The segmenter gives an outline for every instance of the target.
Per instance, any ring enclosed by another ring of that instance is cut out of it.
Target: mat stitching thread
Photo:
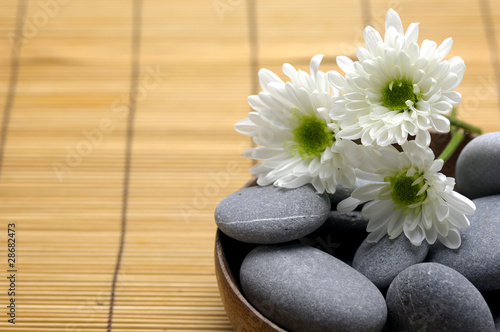
[[[498,55],[499,49],[497,41],[493,19],[491,15],[491,8],[488,0],[479,0],[480,9],[483,19],[486,38],[490,49],[491,63],[493,67],[496,82],[497,90],[497,102],[500,107],[500,61]]]
[[[257,21],[257,7],[256,0],[247,0],[247,12],[248,34],[248,38],[250,54],[250,66],[251,88],[251,94],[254,95],[258,94],[259,90],[259,83],[258,79],[259,63],[258,32]],[[251,137],[251,147],[255,149],[256,145],[254,141],[253,142],[253,137]],[[251,160],[252,165],[254,165],[258,162],[254,159]]]
[[[28,3],[28,0],[21,0],[18,2],[17,15],[11,55],[11,62],[10,67],[11,69],[9,81],[8,90],[6,97],[1,128],[0,141],[0,181],[1,179],[4,153],[6,144],[7,136],[10,120],[11,111],[13,106],[17,88],[19,64],[19,59],[22,43],[22,36]]]
[[[134,0],[133,5],[132,45],[131,74],[129,105],[129,111],[127,125],[126,140],[125,163],[123,189],[122,201],[120,241],[118,253],[112,283],[111,289],[109,310],[107,328],[108,332],[112,331],[113,316],[116,288],[118,276],[120,269],[125,243],[127,218],[130,172],[132,146],[134,133],[134,122],[137,103],[137,96],[139,75],[140,55],[141,34],[142,6],[142,0]]]

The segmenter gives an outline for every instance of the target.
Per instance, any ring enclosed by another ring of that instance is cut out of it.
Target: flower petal
[[[337,206],[337,210],[341,212],[350,212],[354,210],[358,205],[362,203],[363,202],[359,200],[351,197],[349,197],[341,201]]]
[[[449,231],[447,236],[446,237],[440,236],[438,233],[438,237],[441,243],[447,247],[451,249],[456,249],[460,247],[461,243],[461,239],[460,234],[457,230],[453,229]]]
[[[283,81],[275,74],[269,70],[265,69],[261,69],[258,74],[259,79],[261,87],[265,90],[266,90],[267,86],[272,82],[283,84]]]
[[[452,38],[448,38],[444,40],[438,48],[436,52],[440,60],[444,59],[451,49],[453,44],[453,42]]]
[[[408,28],[405,34],[405,42],[409,47],[410,43],[417,43],[418,36],[419,32],[419,24],[417,23],[411,23]]]
[[[354,69],[354,62],[349,58],[345,56],[337,56],[336,60],[337,64],[340,68],[342,70],[346,73],[349,73],[353,71]]]
[[[343,91],[347,91],[348,90],[348,86],[346,81],[344,77],[339,73],[335,71],[329,71],[328,74],[328,79],[331,85],[332,85]]]
[[[252,121],[248,118],[246,118],[239,121],[234,125],[234,129],[238,132],[245,135],[250,136],[254,136],[257,132],[259,127]]]
[[[370,26],[369,26],[364,29],[363,33],[365,42],[365,45],[366,49],[372,53],[374,54],[377,43],[382,42],[382,39],[380,35],[377,30]]]
[[[320,64],[324,56],[325,55],[317,54],[319,55],[315,55],[311,60],[310,65],[310,73],[315,76],[318,71],[319,67]]]
[[[411,230],[406,227],[406,223],[405,222],[404,232],[405,234],[412,244],[419,246],[425,238],[425,233],[423,229],[419,226]]]
[[[386,30],[388,30],[391,26],[395,28],[400,34],[404,34],[402,23],[400,17],[397,12],[392,9],[389,9],[386,16],[385,25]]]
[[[471,215],[475,213],[475,211],[476,207],[474,203],[466,197],[454,191],[453,190],[450,194],[443,197],[445,201],[447,201],[453,209],[457,210],[456,211],[466,215]]]

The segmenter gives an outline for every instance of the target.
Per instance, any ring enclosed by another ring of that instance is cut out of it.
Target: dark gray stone
[[[433,332],[437,331],[444,332],[466,331],[483,332],[495,332],[495,327],[493,318],[486,302],[479,291],[463,276],[455,270],[437,263],[420,263],[407,268],[396,277],[389,287],[386,298],[388,309],[388,322],[391,327],[391,331],[406,332]]]
[[[341,213],[337,211],[332,211],[326,222],[316,231],[300,239],[301,243],[314,247],[327,253],[337,258],[347,264],[351,266],[356,251],[368,234],[365,229],[365,225],[367,220],[362,217],[360,213],[356,211],[347,213]]]
[[[479,136],[468,143],[459,155],[456,166],[456,180],[457,186],[460,192],[471,199],[482,197],[490,195],[500,194],[500,132],[493,132]]]
[[[368,234],[366,231],[366,227],[369,220],[361,215],[361,212],[355,211],[343,213],[338,211],[333,210],[323,225],[319,229],[303,238],[300,239],[302,243],[309,245],[326,252],[351,266],[354,254],[359,246]]]
[[[265,187],[257,186],[244,188],[224,198],[218,205],[215,211],[215,219],[218,226],[226,235],[238,240],[249,243],[266,244],[281,243],[297,239],[312,232],[321,226],[329,215],[330,209],[330,202],[326,193],[318,194],[311,184],[294,189],[285,189],[270,185]]]
[[[496,328],[496,331],[499,332],[500,332],[500,312],[498,311],[497,311],[493,313],[494,320]]]
[[[475,214],[469,217],[470,227],[461,231],[462,245],[457,249],[449,249],[441,244],[436,244],[431,247],[428,257],[428,261],[440,263],[456,270],[462,274],[468,279],[481,291],[493,290],[500,289],[500,195],[496,195],[479,198],[472,201],[476,204],[476,210]]]
[[[340,212],[333,209],[325,222],[322,227],[326,230],[351,231],[366,232],[366,228],[369,220],[361,215],[361,212],[357,211],[347,212]]]
[[[245,295],[254,306],[265,316],[285,329],[291,331],[323,332],[366,331],[380,332],[386,320],[387,310],[384,298],[380,292],[371,282],[358,272],[339,260],[317,249],[296,243],[260,246],[250,252],[243,262],[240,273],[241,284]]]
[[[391,241],[387,235],[377,243],[370,243],[365,240],[357,250],[353,260],[353,268],[363,274],[379,288],[386,288],[399,273],[410,266],[424,261],[429,250],[429,245],[425,241],[419,246],[415,246],[408,240],[404,234]]]
[[[495,322],[496,328],[498,332],[500,332],[500,290],[495,290],[497,291],[492,291],[482,292],[483,297],[484,297],[489,307]]]

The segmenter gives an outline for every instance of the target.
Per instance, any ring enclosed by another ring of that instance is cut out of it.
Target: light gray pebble
[[[456,166],[456,180],[457,186],[460,192],[471,199],[482,197],[490,195],[500,194],[500,132],[492,132],[477,137],[467,144],[461,152],[458,158]]]
[[[386,298],[389,312],[388,321],[392,331],[405,332],[433,332],[438,331],[442,332],[463,331],[486,332],[495,332],[495,327],[492,315],[488,306],[481,294],[468,280],[455,270],[437,263],[420,263],[407,268],[396,277],[389,287]]]
[[[368,278],[379,288],[386,288],[399,273],[410,266],[424,261],[429,250],[429,245],[425,241],[419,246],[415,246],[408,240],[404,234],[402,234],[394,240],[390,240],[388,236],[384,237],[377,243],[369,243],[365,239],[356,252],[353,261],[353,267]]]
[[[387,310],[384,298],[380,292],[371,282],[358,272],[339,260],[317,249],[296,243],[260,246],[250,252],[243,262],[240,272],[241,284],[245,295],[254,306],[267,318],[289,331],[320,332],[369,331],[380,332],[386,320]]]
[[[476,210],[475,214],[469,217],[470,227],[461,230],[462,243],[458,249],[449,249],[441,244],[436,244],[431,247],[427,260],[448,266],[456,270],[462,274],[468,279],[481,291],[493,290],[500,289],[500,195],[494,195],[480,198],[473,200],[476,206]]]
[[[294,189],[286,189],[272,186],[255,186],[242,189],[224,198],[217,206],[215,212],[215,218],[218,228],[227,235],[237,240],[249,243],[266,244],[281,243],[297,239],[312,232],[321,226],[329,215],[330,209],[330,202],[326,193],[318,194],[312,185],[307,185]]]

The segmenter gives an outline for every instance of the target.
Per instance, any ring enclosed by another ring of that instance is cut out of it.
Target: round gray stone
[[[303,238],[299,239],[302,243],[312,246],[325,252],[339,259],[345,263],[351,266],[355,252],[359,246],[367,236],[366,227],[368,222],[367,218],[363,217],[359,211],[355,211],[343,213],[338,211],[333,210],[323,225],[319,229]]]
[[[476,204],[476,210],[475,214],[469,217],[470,227],[461,230],[462,245],[457,249],[449,249],[441,244],[436,244],[431,247],[429,253],[427,260],[448,266],[456,270],[462,274],[468,279],[481,291],[493,290],[500,289],[500,195],[496,195],[479,198],[472,201]]]
[[[353,267],[368,278],[379,288],[386,288],[399,273],[410,266],[424,261],[429,250],[429,245],[425,241],[419,246],[415,246],[408,240],[404,234],[402,234],[394,240],[390,240],[388,236],[384,237],[377,243],[370,243],[365,240],[357,250],[353,260]]]
[[[312,185],[307,185],[294,189],[278,188],[280,187],[272,186],[255,186],[242,189],[224,198],[217,206],[215,212],[215,220],[221,231],[233,238],[247,243],[268,244],[281,243],[297,239],[312,232],[321,226],[329,215],[330,209],[330,202],[326,193],[318,194]]]
[[[468,143],[459,155],[456,166],[456,182],[458,190],[463,194],[471,199],[477,198],[490,195],[500,194],[500,132],[493,132],[479,136]]]
[[[386,320],[387,312],[385,301],[381,293],[371,282],[358,272],[334,257],[314,248],[295,243],[277,245],[260,246],[253,250],[244,260],[240,272],[240,279],[244,293],[251,303],[265,316],[285,329],[292,331],[322,332],[367,331],[380,332]]]
[[[407,268],[394,279],[389,288],[386,297],[388,309],[388,322],[392,330],[400,332],[433,332],[437,331],[444,332],[466,331],[483,332],[496,332],[493,318],[486,302],[479,291],[463,276],[455,270],[437,263],[420,263]]]
[[[329,215],[322,227],[329,230],[348,231],[355,231],[362,232],[366,231],[366,229],[369,219],[362,216],[360,211],[345,212],[341,212],[334,210],[332,210]]]

